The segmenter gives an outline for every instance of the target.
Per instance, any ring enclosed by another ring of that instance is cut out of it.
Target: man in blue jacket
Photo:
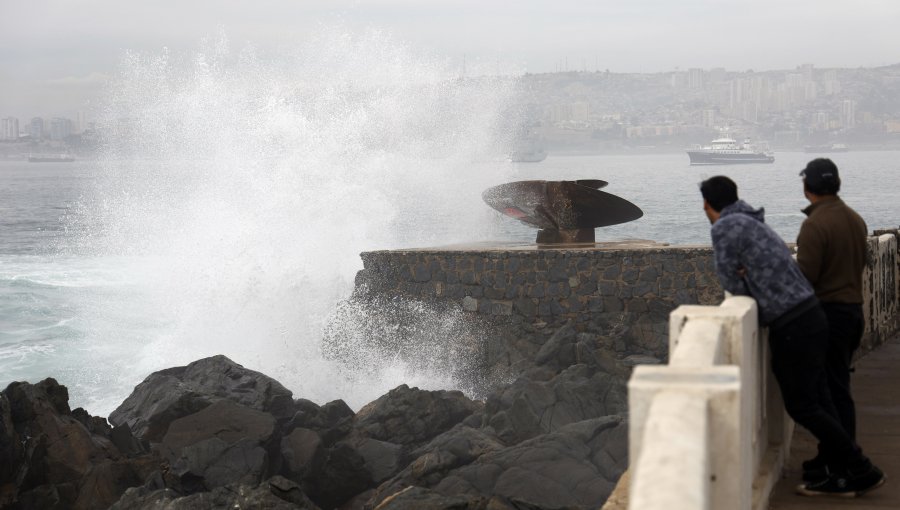
[[[821,477],[798,486],[798,492],[805,495],[834,495],[855,497],[880,486],[885,482],[884,474],[865,457],[859,447],[842,426],[828,390],[825,367],[828,344],[828,323],[812,287],[799,268],[786,245],[775,232],[764,223],[763,210],[753,208],[737,197],[737,185],[728,177],[716,176],[701,183],[704,210],[712,225],[711,232],[717,276],[723,288],[732,294],[753,296],[758,305],[760,325],[768,327],[773,372],[779,385],[788,414],[816,437],[829,457],[828,468]]]

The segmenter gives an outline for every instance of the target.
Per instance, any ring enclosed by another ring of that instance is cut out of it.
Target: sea
[[[712,175],[728,175],[738,183],[741,197],[754,206],[765,208],[767,222],[787,241],[795,240],[805,204],[798,172],[811,157],[807,153],[777,153],[775,164],[716,167],[689,167],[686,154],[622,155],[551,155],[541,163],[481,163],[481,171],[499,170],[502,174],[477,184],[460,183],[445,200],[451,207],[435,208],[434,195],[398,197],[398,212],[374,211],[395,218],[370,231],[354,227],[354,217],[374,213],[364,203],[355,203],[352,211],[266,211],[263,204],[220,202],[189,207],[196,222],[166,210],[166,197],[134,198],[141,220],[127,222],[129,249],[112,249],[100,237],[122,238],[121,234],[104,232],[88,203],[117,210],[131,202],[112,197],[104,204],[112,169],[98,162],[50,163],[0,161],[0,387],[15,381],[37,382],[51,376],[68,387],[72,404],[106,416],[152,371],[183,364],[207,355],[224,354],[247,367],[275,376],[300,396],[322,403],[341,397],[357,407],[404,382],[435,389],[459,384],[438,373],[410,373],[403,367],[390,367],[365,382],[345,377],[321,355],[322,330],[336,305],[351,294],[355,272],[362,268],[358,254],[365,250],[439,246],[469,241],[507,243],[533,242],[535,231],[495,213],[478,200],[486,185],[512,180],[602,179],[610,183],[605,189],[640,206],[645,215],[637,221],[597,230],[597,241],[640,239],[675,245],[709,245],[709,229],[697,184]],[[870,229],[896,227],[900,221],[898,151],[832,154],[842,173],[844,200],[862,214]],[[126,161],[118,171],[128,172],[153,165]]]
[[[104,134],[96,157],[66,164],[0,159],[0,389],[14,381],[38,382],[50,376],[68,388],[71,408],[82,407],[93,415],[108,416],[149,373],[218,354],[277,379],[299,397],[322,403],[341,398],[356,409],[403,383],[426,389],[467,389],[467,381],[445,363],[433,363],[466,323],[464,314],[448,315],[412,303],[407,307],[421,317],[415,333],[423,339],[401,355],[374,350],[367,339],[398,328],[376,308],[348,306],[363,251],[482,243],[531,243],[536,231],[490,209],[480,197],[486,188],[509,181],[599,179],[609,182],[604,190],[633,202],[645,213],[636,221],[596,230],[597,241],[648,240],[675,245],[709,245],[709,225],[702,209],[699,182],[720,173],[736,180],[742,199],[765,210],[767,221],[787,242],[795,239],[806,203],[798,173],[813,155],[778,151],[774,164],[692,168],[681,150],[662,154],[568,154],[552,152],[540,163],[510,163],[505,156],[534,111],[513,80],[461,78],[457,69],[377,30],[349,34],[345,29],[325,27],[311,37],[266,56],[244,46],[235,50],[224,35],[203,42],[193,54],[127,54],[96,113]],[[831,155],[841,170],[844,200],[860,212],[870,229],[896,227],[900,221],[900,151],[854,151]]]

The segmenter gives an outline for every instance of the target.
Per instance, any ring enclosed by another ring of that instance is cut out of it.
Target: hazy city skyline
[[[3,1],[0,27],[0,116],[15,116],[24,121],[34,116],[71,116],[98,103],[104,82],[114,74],[125,50],[158,53],[165,47],[176,54],[195,50],[202,38],[215,35],[221,28],[236,47],[250,42],[264,53],[306,38],[319,26],[338,24],[352,33],[370,28],[385,30],[400,41],[461,66],[464,57],[470,67],[494,68],[504,73],[607,69],[617,73],[671,71],[677,69],[722,67],[731,70],[789,69],[804,64],[825,67],[870,67],[900,63],[900,35],[893,26],[900,17],[900,2],[889,0],[756,1],[750,2],[704,0],[678,3],[655,0],[593,4],[574,0],[517,2],[513,9],[507,2],[380,0],[308,0],[300,2],[265,0],[251,2],[201,0],[192,2],[121,3],[110,0],[33,0],[29,2]]]

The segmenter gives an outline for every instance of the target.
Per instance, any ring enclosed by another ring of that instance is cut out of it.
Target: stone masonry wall
[[[597,245],[587,248],[537,249],[533,247],[399,250],[362,253],[364,268],[357,276],[357,296],[385,295],[421,300],[440,306],[464,311],[474,319],[488,325],[497,337],[488,341],[523,351],[524,358],[533,354],[555,330],[568,323],[604,348],[614,351],[620,356],[643,354],[663,359],[666,355],[669,313],[680,304],[716,304],[722,299],[722,292],[715,276],[710,247],[666,247],[652,242],[637,246],[621,245]],[[494,346],[496,355],[514,366],[517,356],[510,349]]]
[[[380,251],[361,253],[364,269],[358,272],[354,299],[388,298],[423,302],[436,309],[463,313],[483,338],[483,353],[490,368],[508,367],[514,372],[527,364],[555,331],[569,323],[586,340],[622,359],[631,355],[646,355],[665,361],[667,355],[669,313],[681,304],[717,305],[724,295],[714,273],[711,247],[672,247],[649,242],[595,244],[584,248],[538,248],[528,245]],[[869,350],[897,332],[900,317],[898,313],[898,273],[897,230],[890,229],[869,238],[870,258],[865,277],[867,328],[862,350]]]

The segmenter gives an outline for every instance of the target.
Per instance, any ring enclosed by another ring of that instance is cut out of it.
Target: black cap
[[[829,159],[825,158],[818,158],[809,162],[804,170],[799,174],[803,179],[807,189],[811,192],[817,194],[833,194],[839,192],[841,181],[839,175],[837,166]]]

